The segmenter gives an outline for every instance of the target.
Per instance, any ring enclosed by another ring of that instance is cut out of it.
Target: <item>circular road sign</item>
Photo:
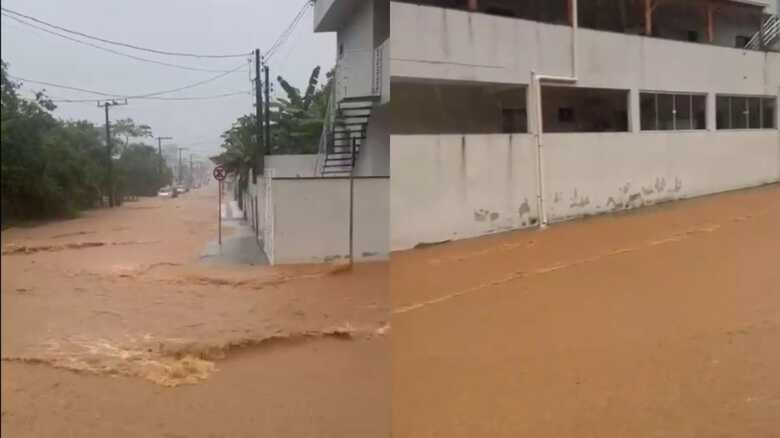
[[[214,168],[213,173],[214,178],[219,181],[223,181],[226,177],[227,173],[224,167],[220,166],[218,166]]]

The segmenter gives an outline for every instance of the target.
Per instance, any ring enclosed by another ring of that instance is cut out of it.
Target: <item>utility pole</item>
[[[262,125],[262,117],[263,103],[261,77],[261,65],[260,50],[255,48],[255,96],[256,100],[255,104],[256,108],[256,122],[257,156],[254,175],[260,175],[264,174],[264,158],[265,152]]]
[[[269,72],[269,68],[267,64],[264,67],[265,82],[264,86],[265,102],[265,148],[267,151],[271,151],[271,140],[270,117],[270,89]]]
[[[193,162],[193,154],[190,154],[190,163],[189,180],[189,184],[191,188],[194,184]]]
[[[107,181],[106,181],[109,199],[109,206],[112,207],[116,206],[116,201],[115,197],[113,171],[113,157],[112,144],[110,130],[109,110],[110,106],[127,105],[127,98],[122,102],[111,99],[113,100],[98,101],[96,106],[105,108],[105,122],[106,136],[107,158]]]
[[[162,140],[170,140],[174,138],[172,137],[161,137],[159,136],[155,138],[158,140],[158,152],[159,158],[158,173],[161,178],[163,174],[163,166],[164,160],[162,154],[161,144]]]
[[[183,150],[187,150],[189,148],[183,147],[178,147],[178,173],[177,178],[179,186],[180,185],[182,185],[182,176],[183,172],[182,161],[182,152]]]

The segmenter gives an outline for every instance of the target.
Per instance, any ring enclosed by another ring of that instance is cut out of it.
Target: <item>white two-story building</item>
[[[389,4],[386,0],[319,0],[314,3],[314,32],[335,32],[337,36],[337,54],[334,83],[329,101],[328,113],[317,156],[267,156],[265,162],[265,172],[256,185],[250,183],[245,204],[249,206],[247,217],[256,232],[270,263],[313,263],[351,258],[356,261],[382,260],[389,255],[389,162],[389,136],[390,132],[389,89]]]
[[[777,102],[780,91],[780,61],[776,0],[407,0],[390,2],[391,141],[390,239],[392,250],[551,223],[584,216],[780,181],[780,141]]]

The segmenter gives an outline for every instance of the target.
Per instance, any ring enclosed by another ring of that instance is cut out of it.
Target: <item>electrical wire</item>
[[[312,4],[311,0],[306,0],[301,8],[292,21],[267,51],[264,55],[264,61],[268,61],[287,40],[305,14],[307,10]]]
[[[47,22],[34,17],[0,6],[0,10],[5,12],[67,33],[102,42],[108,44],[116,45],[137,50],[149,52],[163,55],[187,57],[202,58],[234,58],[248,56],[247,52],[236,54],[201,54],[182,52],[176,52],[149,48],[90,35],[85,33],[70,29]]]
[[[20,77],[8,74],[7,76],[15,80],[36,84],[86,93],[108,97],[133,99],[150,98],[161,95],[181,91],[199,86],[216,80],[240,69],[245,66],[243,63],[235,68],[220,74],[201,81],[196,82],[182,87],[149,93],[134,95],[129,95],[92,90],[49,82],[33,80]]]
[[[203,68],[179,65],[136,56],[104,47],[74,38],[68,36],[25,21],[18,17],[2,12],[2,16],[16,21],[24,25],[52,35],[80,44],[87,46],[110,53],[122,56],[139,61],[192,71],[215,72],[225,72],[226,70],[207,69]]]
[[[134,99],[150,100],[171,101],[188,101],[211,100],[241,95],[250,95],[249,91],[235,91],[237,92],[232,92],[214,95],[204,96],[169,97],[147,97],[131,98]],[[95,102],[95,99],[81,98],[74,99],[68,98],[59,98],[53,97],[49,99],[54,103],[74,103]]]

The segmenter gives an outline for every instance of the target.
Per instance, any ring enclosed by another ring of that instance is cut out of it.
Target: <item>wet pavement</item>
[[[221,245],[218,238],[210,241],[200,256],[203,262],[228,265],[268,265],[269,261],[263,250],[255,230],[243,218],[243,213],[234,200],[222,204],[221,213],[224,229],[231,229],[229,236],[223,236]]]

